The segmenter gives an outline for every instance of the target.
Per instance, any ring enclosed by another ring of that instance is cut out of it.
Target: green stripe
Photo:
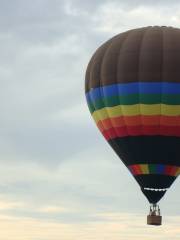
[[[154,174],[157,173],[157,168],[156,170],[157,166],[156,164],[149,164],[149,172],[150,174]]]
[[[131,105],[140,103],[145,104],[156,104],[161,103],[169,105],[180,105],[180,94],[162,94],[164,95],[158,94],[128,94],[130,95],[125,95],[108,97],[104,97],[95,101],[88,102],[88,105],[91,113],[92,113],[96,110],[100,109],[106,106],[107,107],[111,107],[116,106],[121,104],[124,105]]]

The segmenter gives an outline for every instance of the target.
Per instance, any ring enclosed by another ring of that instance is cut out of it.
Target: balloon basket
[[[158,226],[162,224],[162,216],[156,216],[148,215],[147,218],[147,224],[149,225],[153,225]]]
[[[160,226],[162,223],[162,215],[161,217],[159,206],[155,204],[154,203],[151,207],[150,205],[150,211],[148,216],[147,217],[147,224],[150,225]]]

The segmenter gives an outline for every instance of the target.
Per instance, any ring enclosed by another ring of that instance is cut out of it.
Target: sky
[[[87,108],[84,91],[84,82],[86,67],[94,51],[104,42],[115,35],[133,28],[154,25],[180,27],[180,5],[179,1],[155,0],[148,1],[136,0],[117,1],[101,0],[37,0],[33,1],[23,0],[0,0],[0,137],[0,239],[5,240],[128,240],[152,239],[157,240],[179,239],[180,233],[180,181],[177,179],[160,204],[163,216],[163,225],[159,227],[146,226],[146,218],[149,208],[147,200],[141,193],[138,185],[110,147],[105,141],[96,127]]]

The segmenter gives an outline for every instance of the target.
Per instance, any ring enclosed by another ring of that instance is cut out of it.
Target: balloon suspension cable
[[[159,206],[156,204],[151,204],[150,207],[149,215],[147,217],[147,224],[149,225],[153,225],[157,226],[162,224],[162,218]]]
[[[159,205],[155,204],[151,204],[150,206],[150,210],[149,215],[152,216],[160,216],[161,215]]]

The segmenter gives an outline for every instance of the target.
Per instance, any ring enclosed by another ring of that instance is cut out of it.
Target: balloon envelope
[[[120,158],[130,171],[140,186],[142,191],[150,203],[157,203],[162,197],[180,173],[180,29],[169,27],[160,27],[156,26],[131,30],[120,34],[111,39],[98,48],[89,63],[86,73],[86,78],[85,89],[87,102],[91,113],[99,129],[105,138]]]

